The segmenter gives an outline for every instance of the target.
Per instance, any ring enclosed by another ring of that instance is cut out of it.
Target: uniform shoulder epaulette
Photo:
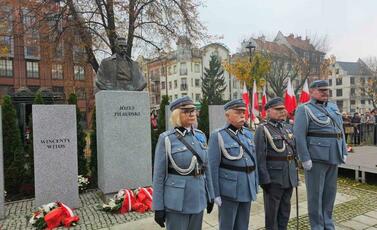
[[[160,134],[161,135],[165,137],[171,135],[175,133],[175,130],[174,129],[170,129]]]
[[[194,131],[202,134],[205,135],[204,132],[199,129],[195,128],[194,127]]]

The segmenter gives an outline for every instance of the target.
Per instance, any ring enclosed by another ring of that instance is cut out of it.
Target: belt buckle
[[[287,155],[287,159],[288,161],[292,161],[293,159],[293,155]]]
[[[341,133],[337,133],[337,139],[341,139],[342,138],[342,134]]]

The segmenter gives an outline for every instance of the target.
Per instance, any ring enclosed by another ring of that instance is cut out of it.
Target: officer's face
[[[183,108],[185,109],[181,109],[180,118],[181,123],[183,127],[189,127],[195,124],[196,123],[197,113],[197,112],[195,108]]]
[[[285,120],[287,116],[287,111],[285,107],[286,106],[275,106],[277,107],[269,108],[267,111],[267,113],[270,119],[279,120]]]
[[[317,89],[310,89],[310,93],[311,97],[319,101],[328,101],[329,93],[329,89],[325,88],[319,88]]]
[[[237,128],[241,128],[245,122],[245,109],[243,108],[241,109],[231,109],[227,111],[226,115],[228,122]]]

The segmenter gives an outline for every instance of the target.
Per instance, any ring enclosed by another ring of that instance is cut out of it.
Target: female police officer
[[[170,104],[171,116],[171,122],[176,127],[161,134],[156,147],[154,167],[153,186],[154,191],[153,196],[153,209],[155,212],[155,221],[162,227],[166,224],[167,230],[196,230],[201,229],[203,216],[203,210],[207,207],[208,214],[212,211],[214,196],[210,172],[208,165],[206,138],[203,132],[192,127],[196,122],[196,111],[193,102],[189,97],[185,96],[174,101]]]

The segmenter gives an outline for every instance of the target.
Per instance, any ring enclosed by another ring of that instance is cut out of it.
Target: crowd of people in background
[[[346,137],[347,143],[352,144],[358,145],[364,142],[370,144],[377,144],[377,108],[372,110],[365,113],[361,113],[355,112],[352,116],[348,113],[344,112],[342,114],[344,125],[344,129]]]

